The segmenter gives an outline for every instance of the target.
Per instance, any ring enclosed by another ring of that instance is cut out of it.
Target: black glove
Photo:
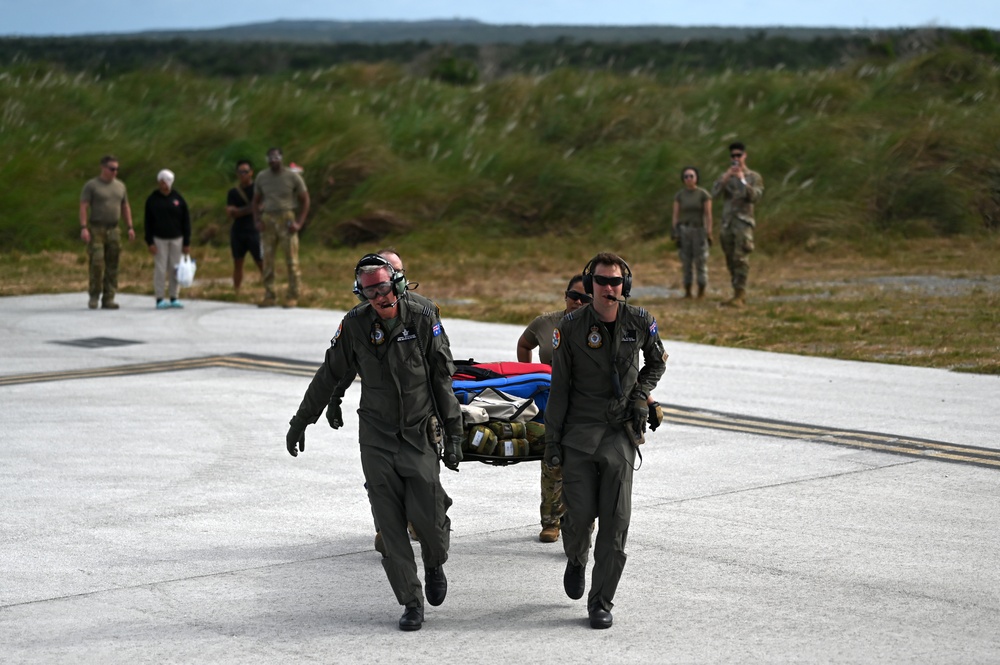
[[[462,446],[464,439],[463,435],[448,435],[445,440],[443,458],[446,467],[457,472],[459,464],[463,459]]]
[[[286,446],[289,453],[293,457],[297,456],[299,451],[304,452],[305,444],[305,437],[304,435],[307,424],[296,415],[290,421],[290,426],[286,438]]]
[[[662,409],[659,403],[654,401],[653,403],[648,405],[648,423],[651,431],[655,431],[659,425],[663,423],[663,414]]]
[[[673,226],[671,228],[670,239],[674,242],[676,246],[680,247],[680,236],[677,227]]]
[[[561,465],[562,459],[562,448],[560,444],[547,441],[543,453],[543,459],[545,464],[551,467],[556,467]]]
[[[645,396],[635,397],[633,403],[632,424],[637,435],[640,435],[645,432],[647,421],[649,417],[649,408]]]
[[[341,406],[341,400],[338,398],[333,398],[329,404],[326,411],[326,416],[331,428],[338,429],[344,425],[344,421]]]

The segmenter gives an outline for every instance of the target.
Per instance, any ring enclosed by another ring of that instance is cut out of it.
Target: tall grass
[[[248,157],[261,169],[268,146],[283,146],[287,160],[304,165],[314,204],[305,243],[339,244],[339,223],[371,211],[389,211],[419,230],[441,225],[460,247],[475,248],[484,238],[571,232],[595,239],[640,240],[664,234],[681,166],[698,165],[706,189],[728,162],[726,145],[737,138],[748,143],[749,165],[764,176],[767,191],[759,209],[759,245],[771,251],[845,240],[866,244],[879,237],[975,234],[1000,217],[1000,104],[1000,73],[994,61],[950,46],[906,61],[865,60],[838,69],[794,72],[779,69],[661,77],[563,69],[541,76],[511,76],[477,87],[456,87],[414,76],[396,65],[344,65],[275,77],[209,78],[169,67],[111,76],[69,73],[48,65],[24,63],[0,69],[0,201],[0,248],[27,251],[66,249],[78,241],[77,202],[82,183],[98,173],[98,159],[108,152],[118,154],[138,223],[158,169],[169,167],[177,174],[176,188],[189,200],[201,242],[225,242],[224,202],[236,159]]]

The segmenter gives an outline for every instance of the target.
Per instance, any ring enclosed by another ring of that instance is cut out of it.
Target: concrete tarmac
[[[5,340],[0,369],[0,660],[5,663],[293,663],[460,663],[532,662],[675,663],[832,662],[994,663],[1000,658],[1000,441],[997,436],[1000,377],[728,349],[670,341],[670,320],[658,322],[671,359],[655,397],[685,413],[649,436],[635,480],[629,554],[609,631],[590,630],[584,600],[568,600],[562,589],[562,545],[538,543],[539,463],[499,467],[469,462],[441,477],[454,502],[448,597],[441,607],[427,607],[423,630],[406,634],[396,628],[400,612],[372,545],[373,529],[358,456],[357,383],[346,396],[344,429],[330,430],[324,417],[306,432],[306,453],[292,459],[284,448],[286,428],[343,312],[268,308],[190,300],[182,310],[156,311],[151,297],[121,295],[119,311],[87,310],[85,293],[0,298],[0,330]],[[512,360],[521,327],[444,319],[456,359]],[[773,436],[743,425],[750,421],[771,423]]]

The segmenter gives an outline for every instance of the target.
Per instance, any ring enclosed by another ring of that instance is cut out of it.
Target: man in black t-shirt
[[[254,196],[254,175],[252,164],[247,160],[240,160],[237,164],[236,170],[238,178],[238,185],[228,191],[226,210],[227,216],[232,220],[231,237],[231,248],[234,261],[233,281],[236,294],[238,297],[243,279],[243,267],[246,254],[250,253],[259,270],[263,270],[260,235],[254,223],[252,203]]]

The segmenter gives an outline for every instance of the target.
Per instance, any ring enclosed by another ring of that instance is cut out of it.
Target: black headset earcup
[[[592,296],[593,292],[593,267],[594,259],[592,258],[586,265],[582,271],[583,281],[584,292]]]

